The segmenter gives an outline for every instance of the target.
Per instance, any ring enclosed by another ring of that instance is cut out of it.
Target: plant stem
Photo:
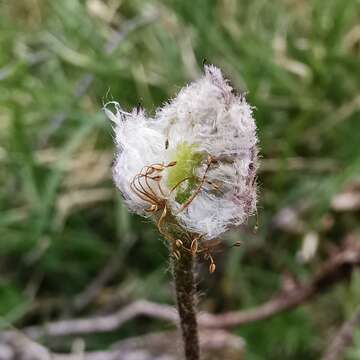
[[[194,300],[196,291],[193,268],[194,264],[193,257],[190,253],[184,251],[179,259],[173,258],[172,265],[173,263],[173,272],[175,283],[175,287],[178,311],[179,312],[180,322],[184,344],[185,356],[186,360],[200,360],[200,355],[197,324]]]

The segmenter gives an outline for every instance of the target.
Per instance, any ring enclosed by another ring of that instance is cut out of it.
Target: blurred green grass
[[[113,147],[111,127],[100,110],[106,101],[117,99],[126,109],[135,106],[140,102],[150,112],[174,95],[181,86],[200,75],[203,59],[220,66],[239,90],[246,91],[249,102],[254,105],[264,166],[259,175],[259,229],[257,233],[247,230],[228,234],[229,239],[245,239],[243,248],[220,254],[216,285],[205,270],[201,270],[202,307],[219,311],[253,306],[265,300],[281,286],[281,273],[286,269],[305,280],[329,249],[350,234],[359,238],[360,225],[357,212],[335,213],[330,205],[334,195],[360,178],[360,63],[360,2],[356,0],[240,0],[199,0],[191,3],[181,0],[144,1],[138,0],[15,0],[0,2],[0,266],[2,277],[0,284],[0,313],[6,321],[20,327],[73,312],[71,302],[103,268],[113,254],[118,254],[120,266],[104,292],[123,295],[123,301],[140,297],[171,303],[171,287],[168,282],[166,249],[151,224],[127,214],[111,181],[110,170]],[[316,359],[334,329],[360,299],[359,294],[351,290],[360,280],[354,276],[351,286],[342,285],[315,303],[267,321],[242,327],[235,331],[248,342],[248,359]],[[303,226],[300,232],[289,232],[274,226],[274,218],[280,210],[288,207],[299,210]],[[300,263],[296,255],[301,246],[304,234],[310,231],[318,232],[320,239],[319,251],[309,264]],[[105,44],[115,31],[120,31],[122,39],[110,55],[105,50]],[[100,300],[82,310],[82,314],[91,313],[102,305]],[[78,96],[90,75],[94,78],[84,95]],[[130,325],[119,334],[126,336],[135,332]],[[330,218],[333,226],[324,229],[324,221]]]

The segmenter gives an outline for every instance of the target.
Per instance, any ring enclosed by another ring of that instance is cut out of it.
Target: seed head
[[[151,216],[159,220],[158,211],[164,210],[171,214],[186,231],[202,235],[203,239],[213,239],[230,228],[244,223],[249,215],[253,214],[256,208],[256,193],[257,145],[256,127],[251,110],[243,95],[237,96],[219,69],[212,65],[206,65],[204,77],[183,88],[175,98],[163,107],[158,109],[154,117],[148,117],[143,110],[137,108],[130,113],[124,112],[117,103],[109,103],[105,108],[105,112],[114,123],[115,138],[117,150],[113,171],[114,180],[130,210],[144,216]],[[115,111],[109,111],[110,104],[114,106]]]

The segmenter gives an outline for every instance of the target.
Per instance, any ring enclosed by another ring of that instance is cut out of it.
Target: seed
[[[171,167],[176,165],[178,163],[176,161],[172,161],[168,163],[167,166],[167,167]]]
[[[174,257],[178,260],[180,260],[181,256],[181,253],[177,250],[173,251],[173,253]]]
[[[211,263],[209,267],[209,271],[211,274],[215,272],[216,268],[216,267],[215,263]]]
[[[177,239],[176,242],[175,241],[177,247],[182,247],[183,246],[183,242],[179,239]]]

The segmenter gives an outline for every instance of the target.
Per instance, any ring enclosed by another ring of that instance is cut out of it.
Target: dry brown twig
[[[119,311],[109,315],[90,318],[66,320],[51,322],[43,326],[33,326],[23,329],[22,332],[31,338],[35,339],[43,336],[52,337],[74,335],[105,332],[114,330],[119,328],[128,321],[140,315],[143,315],[169,321],[176,324],[178,318],[175,309],[171,306],[157,304],[143,300],[139,300],[130,304]]]
[[[181,354],[178,350],[180,347],[180,338],[176,331],[172,331],[157,333],[152,333],[147,335],[126,339],[114,344],[107,351],[92,351],[90,352],[80,351],[70,354],[57,354],[49,351],[48,349],[28,338],[19,332],[14,331],[5,338],[0,338],[0,360],[116,360],[120,359],[125,360],[178,360],[182,359]],[[244,350],[244,343],[242,339],[227,332],[222,330],[213,330],[209,331],[202,331],[200,335],[200,343],[203,350],[203,360],[214,360],[222,357],[228,360],[233,360],[241,358]]]
[[[360,265],[360,249],[355,247],[349,247],[330,258],[320,269],[311,280],[307,283],[296,285],[292,290],[286,290],[270,300],[259,306],[249,310],[229,312],[224,314],[216,315],[204,314],[200,316],[199,323],[203,326],[214,328],[224,328],[236,326],[268,318],[276,314],[293,308],[304,303],[323,291],[347,277],[353,268]]]
[[[163,334],[151,334],[136,338],[131,338],[120,342],[107,351],[90,352],[86,353],[61,355],[52,353],[46,348],[32,340],[42,336],[53,337],[76,335],[83,335],[91,333],[111,331],[119,328],[126,322],[140,315],[152,317],[168,321],[174,324],[178,324],[178,316],[175,309],[171,306],[152,303],[141,299],[113,314],[86,319],[80,319],[66,320],[48,323],[44,326],[34,326],[26,328],[21,331],[8,331],[0,334],[0,360],[12,360],[16,359],[25,360],[114,360],[119,358],[120,354],[122,359],[150,360],[155,359],[160,359],[158,349],[163,350],[164,359],[171,360],[178,360],[174,355],[176,351],[165,352],[164,339],[171,339]],[[218,315],[203,313],[199,315],[199,323],[201,327],[202,349],[208,349],[209,356],[204,359],[215,359],[211,356],[216,353],[216,349],[223,349],[225,345],[229,347],[229,354],[234,354],[234,359],[238,359],[242,351],[239,341],[235,344],[235,337],[219,329],[237,326],[267,318],[300,305],[347,277],[355,267],[360,266],[360,247],[350,243],[346,248],[334,255],[326,262],[309,282],[299,284],[292,288],[283,290],[279,295],[261,305],[249,310],[230,312]],[[350,344],[354,328],[360,321],[360,307],[352,318],[342,327],[324,356],[324,360],[338,360],[345,348]],[[177,336],[173,335],[170,342],[175,344]],[[138,344],[149,344],[142,347]],[[227,355],[229,359],[233,355]]]
[[[355,312],[351,318],[343,324],[339,331],[331,342],[322,359],[325,360],[339,360],[343,358],[343,354],[348,346],[352,343],[353,339],[354,330],[360,323],[360,307],[359,305]]]
[[[334,255],[327,261],[323,265],[311,280],[305,283],[300,283],[291,289],[285,290],[270,300],[252,309],[238,311],[234,311],[217,315],[206,313],[201,313],[198,320],[201,327],[214,329],[229,328],[268,318],[284,311],[289,310],[304,303],[330,287],[338,283],[349,275],[353,268],[360,265],[360,251],[359,247],[349,246],[343,250]],[[100,332],[112,331],[119,328],[128,321],[138,316],[147,316],[168,321],[175,324],[179,323],[176,311],[172,306],[153,303],[145,300],[141,300],[130,304],[119,311],[112,314],[108,315],[85,319],[76,319],[51,322],[43,326],[34,326],[23,329],[25,334],[34,339],[44,336],[52,337],[85,334]]]

